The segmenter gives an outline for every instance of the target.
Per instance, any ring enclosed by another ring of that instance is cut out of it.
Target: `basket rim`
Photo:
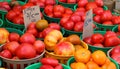
[[[57,55],[53,53],[48,52],[50,51],[45,50],[45,54],[46,53],[55,57],[59,57],[66,58],[72,57],[74,55],[65,56],[61,55]]]
[[[3,24],[3,21],[4,20],[0,19],[1,25],[0,23],[0,28]]]
[[[113,48],[112,47],[109,51],[108,49],[107,56],[112,59],[118,63],[120,66],[120,63],[119,63],[115,60],[112,58],[111,58],[110,53],[111,52]]]
[[[96,25],[100,25],[104,27],[113,27],[118,25],[105,25],[98,23],[94,21],[94,22]]]
[[[24,62],[34,60],[38,58],[43,55],[44,55],[45,51],[45,48],[44,50],[40,55],[33,58],[27,59],[23,59],[17,60],[5,58],[1,56],[0,57],[1,58],[8,61],[15,62]],[[2,48],[3,44],[1,47],[0,45],[0,48]]]

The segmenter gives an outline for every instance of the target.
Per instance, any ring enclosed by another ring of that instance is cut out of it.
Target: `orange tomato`
[[[84,49],[80,49],[75,52],[74,56],[76,61],[79,62],[87,63],[90,59],[91,55],[91,52],[87,49],[86,49],[82,48]]]
[[[72,63],[71,65],[71,69],[88,69],[86,65],[85,64],[80,62],[75,62],[77,63]]]
[[[89,68],[87,69],[96,69],[100,67],[93,61],[90,61],[85,65]]]
[[[106,61],[107,59],[106,55],[103,51],[99,50],[96,51],[92,53],[92,57],[93,61],[99,65],[103,65]]]
[[[102,66],[102,69],[117,69],[115,64],[112,62],[105,64]]]

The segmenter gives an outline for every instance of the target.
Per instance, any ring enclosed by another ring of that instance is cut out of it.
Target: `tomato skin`
[[[43,58],[39,61],[44,65],[50,65],[55,67],[55,66],[59,65],[59,64],[58,60],[51,58]]]
[[[22,10],[23,10],[32,6],[34,6],[34,4],[32,3],[26,3],[26,4],[22,6]]]
[[[66,0],[58,0],[58,1],[66,3],[68,1]]]
[[[112,14],[110,10],[105,10],[101,15],[101,19],[103,22],[106,21],[110,21],[112,18]]]
[[[64,25],[69,19],[69,17],[63,17],[62,19],[61,17],[60,24],[61,26],[65,26]]]
[[[87,5],[88,1],[89,0],[79,0],[78,5],[78,7],[85,7]]]
[[[47,68],[51,69],[55,69],[50,65],[43,65],[38,69],[49,69]]]
[[[112,58],[120,64],[120,51],[119,53],[115,53],[111,55]]]
[[[45,0],[45,5],[55,5],[56,4],[55,0]]]
[[[104,46],[103,45],[98,43],[99,44],[95,44],[92,46],[101,47],[103,48]]]
[[[65,9],[63,6],[59,5],[55,5],[53,9],[53,12],[59,12],[64,13]]]
[[[112,19],[113,24],[120,24],[120,17],[117,17],[117,16]]]
[[[120,32],[120,23],[118,26],[118,32]]]
[[[74,26],[74,22],[72,21],[67,21],[63,26],[64,28],[68,30],[72,30]]]
[[[101,15],[103,12],[104,11],[103,8],[99,7],[98,7],[94,9],[93,8],[93,13],[97,15]]]
[[[12,19],[13,21],[13,17],[14,18],[18,15],[12,10],[10,11],[6,14],[6,18],[11,21]]]
[[[110,21],[107,21],[103,22],[103,25],[112,25],[114,24]]]
[[[55,18],[61,18],[62,17],[62,13],[60,12],[54,12],[53,15]]]
[[[80,22],[81,21],[81,17],[78,15],[73,15],[70,17],[70,21],[71,20],[75,23]]]
[[[53,29],[60,30],[60,25],[56,23],[50,23],[48,26],[48,27]]]
[[[63,69],[62,65],[60,63],[59,65],[54,68],[56,69]]]
[[[100,15],[95,15],[97,16],[94,16],[93,20],[98,23],[102,23],[101,22],[100,18],[101,19]]]
[[[102,7],[104,5],[103,0],[95,0],[95,3],[98,5],[96,6]]]
[[[99,43],[103,43],[104,39],[104,36],[103,35],[99,33],[96,33],[91,36],[92,40],[92,41],[94,44]]]
[[[14,22],[12,23],[19,24],[24,24],[24,19],[21,17],[15,17],[12,21]]]
[[[82,40],[88,44],[93,45],[91,37],[87,37]]]
[[[65,8],[65,14],[72,14],[74,12],[69,8]]]
[[[89,2],[88,4],[87,2],[86,9],[87,11],[91,9],[93,9],[97,8],[97,4],[94,2]]]
[[[117,36],[115,32],[111,31],[107,31],[104,35],[104,38],[107,38],[113,36]]]
[[[47,15],[53,12],[53,6],[51,5],[47,5],[44,10],[45,14],[47,14]]]
[[[76,2],[76,0],[67,0],[67,3],[75,4]]]
[[[11,59],[12,57],[12,55],[10,51],[8,50],[2,50],[4,51],[0,52],[0,56]]]
[[[120,45],[116,46],[112,49],[110,53],[111,55],[116,53],[120,53],[120,46],[118,46]]]
[[[82,32],[83,31],[83,27],[84,23],[82,22],[77,22],[76,24],[75,22],[74,31],[77,32]]]
[[[110,36],[112,37],[105,38],[104,45],[105,47],[109,47],[116,46],[120,44],[120,39],[116,36]]]

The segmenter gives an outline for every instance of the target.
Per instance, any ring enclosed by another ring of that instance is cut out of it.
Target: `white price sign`
[[[92,9],[90,10],[86,13],[86,18],[84,22],[83,31],[82,39],[83,37],[83,39],[92,35],[93,33],[93,14]]]
[[[40,16],[40,10],[39,6],[33,6],[29,8],[25,8],[27,9],[23,10],[24,22],[25,28],[28,28],[26,27],[30,24],[28,23],[35,22],[36,22],[41,19]]]

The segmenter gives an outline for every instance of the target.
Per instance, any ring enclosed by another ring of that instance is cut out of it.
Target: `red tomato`
[[[103,25],[112,25],[114,24],[110,21],[107,21],[103,22]]]
[[[106,31],[105,35],[104,33],[104,38],[107,38],[112,36],[116,36],[116,33],[112,31]]]
[[[29,33],[27,33],[23,34],[20,38],[20,42],[23,43],[28,43],[33,44],[34,43],[36,39],[35,36]]]
[[[66,3],[68,1],[66,0],[59,0],[57,1]]]
[[[13,23],[18,24],[24,24],[24,19],[21,17],[16,17],[13,19]]]
[[[45,47],[45,46],[44,42],[40,40],[36,40],[33,45],[38,54],[42,53],[44,51]]]
[[[112,55],[116,53],[120,53],[120,46],[116,46],[111,50],[110,54]]]
[[[100,15],[95,15],[97,16],[94,16],[93,20],[98,23],[101,23],[101,19]]]
[[[28,0],[29,3],[31,3],[35,4],[39,1],[37,0]]]
[[[69,8],[65,8],[65,14],[72,14],[74,12]]]
[[[45,0],[45,5],[55,5],[56,4],[56,0]]]
[[[23,10],[32,6],[34,6],[34,4],[32,3],[26,3],[26,4],[22,6],[22,10]]]
[[[111,55],[112,58],[120,64],[120,51],[119,53],[115,53]]]
[[[43,58],[39,61],[44,65],[50,65],[55,67],[55,66],[59,65],[59,63],[57,59],[51,58]]]
[[[95,3],[98,5],[96,6],[102,7],[104,5],[103,0],[95,0]]]
[[[33,34],[36,38],[38,36],[38,32],[36,28],[32,28],[34,29],[29,29],[25,32],[28,33]]]
[[[67,3],[75,4],[76,2],[76,0],[67,0]]]
[[[55,5],[53,9],[54,12],[59,12],[64,13],[65,9],[62,5]],[[50,9],[51,9],[51,8],[50,7]]]
[[[120,24],[120,17],[114,17],[112,20],[113,24]]]
[[[60,63],[59,65],[54,68],[56,69],[63,69],[62,65]]]
[[[39,69],[49,69],[47,68],[51,69],[55,69],[50,65],[42,65],[42,67],[41,65]]]
[[[97,15],[101,15],[103,12],[104,11],[103,8],[99,7],[98,7],[94,9],[93,8],[93,13]]]
[[[97,8],[97,6],[95,2],[89,2],[88,4],[87,2],[86,9],[87,11],[91,9],[93,9]]]
[[[81,17],[78,15],[73,15],[70,17],[70,21],[71,20],[76,23],[81,21]]]
[[[51,5],[47,5],[44,10],[45,14],[48,14],[53,12],[53,6]]]
[[[104,46],[102,44],[98,43],[99,44],[94,44],[93,46],[99,47],[103,48]]]
[[[20,58],[21,59],[27,59],[34,58],[36,55],[36,51],[34,47],[32,47],[34,46],[28,43],[22,43],[16,50],[16,56]]]
[[[62,18],[67,17],[69,18],[71,15],[72,14],[64,14],[63,13]]]
[[[82,32],[83,31],[83,27],[84,23],[82,22],[77,22],[76,24],[75,22],[74,31],[77,32]]]
[[[36,6],[37,4],[40,8],[44,8],[45,6],[46,5],[42,2],[38,1],[37,3],[36,1]]]
[[[86,9],[82,7],[80,7],[75,10],[77,11],[82,11],[86,12]]]
[[[85,12],[83,11],[75,11],[73,15],[75,15],[84,16],[85,14]]]
[[[6,18],[11,21],[12,20],[18,15],[12,10],[10,11],[6,14]]]
[[[60,30],[60,25],[56,23],[50,23],[48,26],[48,27],[53,29]]]
[[[18,48],[20,44],[16,41],[13,41],[9,42],[5,44],[5,48],[10,51],[14,56],[15,54],[15,52],[17,48]]]
[[[13,10],[16,14],[17,15],[21,14],[21,11],[19,10]]]
[[[18,11],[22,12],[22,6],[18,5],[17,5],[12,8],[15,12],[15,10],[20,10]]]
[[[79,0],[78,5],[78,7],[85,7],[88,2],[88,0]]]
[[[93,44],[92,41],[91,37],[87,37],[82,40],[88,44],[92,45]]]
[[[99,33],[94,33],[96,34],[93,34],[91,38],[92,38],[92,42],[95,44],[99,43],[103,43],[104,39],[104,36],[103,35]]]
[[[10,33],[8,39],[9,37],[9,41],[19,41],[20,35],[17,33],[14,32]]]
[[[81,21],[82,19],[83,23],[86,17],[86,15],[82,15],[84,16],[81,16]]]
[[[105,38],[104,45],[105,47],[109,47],[116,46],[120,44],[120,39],[116,36],[110,36],[112,37]]]
[[[31,22],[28,26],[27,29],[35,29],[36,27],[35,22]]]
[[[42,36],[44,39],[46,35],[53,30],[55,29],[51,28],[45,28],[42,32]]]
[[[53,15],[53,17],[57,18],[61,18],[62,17],[62,13],[60,12],[54,12]]]
[[[108,21],[112,19],[112,14],[110,10],[106,10],[102,13],[101,18],[101,19],[104,23],[104,21]]]
[[[64,25],[69,19],[69,17],[63,17],[62,19],[61,17],[60,24],[61,26],[65,26]]]
[[[62,26],[66,29],[69,30],[73,30],[74,24],[74,22],[72,21],[68,21]]]
[[[48,17],[53,17],[53,13],[50,13],[46,15],[50,16]]]
[[[8,50],[2,50],[4,51],[0,52],[0,56],[11,59],[12,57],[12,55],[10,51]]]

